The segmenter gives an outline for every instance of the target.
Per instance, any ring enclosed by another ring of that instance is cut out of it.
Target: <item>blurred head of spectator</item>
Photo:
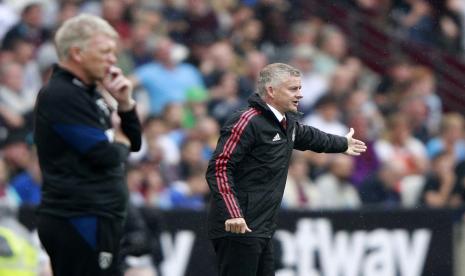
[[[347,55],[348,49],[346,38],[342,31],[338,27],[331,25],[325,25],[321,30],[318,39],[317,47],[321,50],[320,54],[316,57],[315,64],[315,68],[320,72],[326,75],[331,75],[346,55]]]
[[[382,164],[379,170],[364,181],[359,190],[360,197],[363,204],[368,206],[377,204],[381,206],[390,207],[397,207],[401,206],[400,182],[404,176],[404,169],[401,164],[394,162],[387,162]]]
[[[431,138],[426,145],[429,157],[432,158],[441,152],[445,152],[450,153],[455,157],[455,161],[458,162],[465,160],[465,151],[464,128],[464,119],[462,115],[454,112],[455,113],[447,113],[443,116],[438,136]]]
[[[208,58],[210,54],[210,46],[215,42],[215,38],[213,34],[204,31],[200,31],[192,35],[192,40],[190,44],[190,55],[188,61],[192,64],[196,66],[200,66],[201,62]]]
[[[428,168],[428,160],[425,146],[421,141],[412,136],[412,129],[408,117],[402,113],[396,113],[389,116],[387,120],[385,138],[376,141],[374,146],[378,158],[384,163],[395,163],[403,166],[406,175],[422,175]]]
[[[338,155],[333,158],[333,159],[330,165],[329,169],[332,174],[341,181],[348,181],[350,177],[354,167],[354,161],[352,157],[345,155]]]
[[[71,1],[73,0],[69,1],[62,1],[59,8],[58,12],[56,25],[60,27],[62,23],[68,19],[77,15],[79,11],[79,6],[77,1]]]
[[[183,143],[181,150],[181,159],[179,169],[179,175],[181,180],[186,180],[190,173],[194,171],[199,165],[206,164],[207,160],[204,159],[203,150],[203,146],[202,142],[196,139],[188,139]]]
[[[424,66],[417,66],[413,68],[412,74],[410,80],[409,92],[416,95],[425,97],[435,93],[436,87],[436,79],[432,70]]]
[[[177,62],[176,61],[173,57],[174,49],[174,44],[172,40],[167,37],[163,37],[158,39],[155,43],[155,52],[154,52],[156,60],[161,63],[161,64],[167,68],[171,68],[175,67]]]
[[[407,116],[408,121],[409,121],[413,136],[422,141],[422,142],[426,142],[430,138],[430,134],[428,130],[427,124],[428,114],[428,108],[425,102],[421,97],[415,96],[411,96],[403,99],[403,100],[400,104],[400,111]]]
[[[289,22],[286,17],[290,8],[289,2],[280,0],[275,1],[265,0],[260,0],[255,6],[255,13],[257,18],[262,21],[264,26],[267,26],[264,29],[263,42],[271,44],[272,48],[274,46],[281,47],[289,41]]]
[[[463,10],[461,6],[461,1],[457,0],[446,0],[444,6],[443,10],[439,12],[438,27],[438,46],[442,49],[452,54],[462,54],[464,49],[462,43],[464,35],[463,14]]]
[[[307,20],[309,21],[298,21],[292,24],[291,29],[291,39],[290,43],[295,47],[300,45],[315,46],[317,41],[319,24],[318,23],[319,21],[312,20],[314,21]]]
[[[166,188],[165,182],[164,182],[162,177],[159,171],[154,169],[150,166],[146,166],[142,162],[142,170],[144,173],[144,185],[145,189],[144,196],[145,194],[146,205],[149,206],[159,207],[167,203],[161,201],[161,196]]]
[[[124,19],[125,11],[130,7],[126,3],[126,1],[114,0],[102,0],[101,13],[102,18],[108,21],[115,29],[118,33],[121,38],[124,44],[130,36],[130,28],[129,23]]]
[[[243,26],[234,33],[231,40],[232,40],[235,49],[239,54],[244,55],[246,52],[257,49],[260,42],[262,38],[263,26],[260,20],[254,19],[249,19],[243,23]]]
[[[342,112],[344,117],[345,122],[350,122],[353,116],[357,117],[364,117],[368,120],[367,123],[368,129],[367,136],[361,135],[360,139],[374,141],[384,129],[385,123],[385,119],[380,113],[378,108],[372,100],[369,92],[363,89],[358,89],[353,91],[347,95],[342,99],[343,103],[343,108]],[[348,123],[349,127],[352,124]],[[362,116],[357,116],[357,114],[361,115]]]
[[[196,33],[201,31],[208,32],[216,36],[219,32],[219,21],[217,16],[211,6],[208,0],[186,0],[186,8],[187,18],[188,27],[185,34],[187,42],[192,41],[192,35]]]
[[[292,64],[301,71],[303,75],[310,73],[314,70],[313,65],[313,60],[316,54],[316,50],[309,45],[307,45],[303,44],[305,45],[300,45],[295,47],[292,51],[291,64]]]
[[[411,128],[410,124],[409,119],[405,114],[401,113],[397,113],[390,115],[387,119],[386,131],[385,134],[387,139],[392,143],[396,145],[403,146],[407,143],[408,140],[411,136]]]
[[[27,132],[23,130],[15,130],[9,132],[8,138],[4,142],[2,146],[3,158],[9,168],[12,177],[13,177],[24,171],[28,169],[32,160],[32,154],[31,149],[28,142],[27,143],[28,136]]]
[[[356,88],[357,80],[357,76],[355,71],[348,70],[347,66],[341,65],[334,69],[334,71],[330,78],[328,92],[329,93],[339,99],[342,99],[345,95],[349,93]]]
[[[196,125],[199,120],[207,115],[207,104],[209,95],[206,90],[200,87],[194,87],[187,90],[186,96],[186,102],[184,108],[182,123],[183,128],[188,128],[188,129],[192,128]]]
[[[209,194],[209,190],[208,185],[205,178],[206,169],[205,166],[200,165],[196,168],[194,168],[187,178],[186,181],[189,187],[191,197],[196,195],[199,196],[204,199]]]
[[[268,64],[268,58],[265,54],[261,52],[256,50],[251,50],[253,51],[249,51],[245,54],[244,67],[244,72],[239,77],[239,97],[245,101],[256,89],[256,84],[260,71],[264,67]]]
[[[142,22],[137,22],[132,25],[130,35],[130,39],[128,39],[127,44],[129,55],[130,55],[135,67],[142,65],[151,61],[152,59],[152,53],[149,51],[147,43],[148,39],[150,36],[152,31],[149,25]]]
[[[231,72],[223,72],[219,76],[218,84],[214,86],[210,89],[212,101],[208,105],[209,114],[218,121],[220,125],[223,125],[226,121],[229,115],[239,109],[245,106],[246,102],[239,97],[238,82],[238,78],[236,74]]]
[[[12,92],[18,93],[18,94],[22,91],[23,87],[23,67],[20,63],[12,62],[8,62],[10,63],[5,63],[0,65],[0,82],[2,86],[8,89]]]
[[[25,65],[32,60],[34,56],[35,46],[30,41],[20,38],[19,38],[12,42],[13,48],[12,47],[11,52],[13,55],[13,59],[17,62],[21,64]]]
[[[254,18],[254,12],[252,8],[252,7],[246,5],[242,5],[238,4],[231,12],[231,29],[234,30],[241,29],[245,22],[249,20]]]
[[[38,67],[41,77],[42,83],[45,84],[51,76],[53,65],[58,62],[58,58],[55,47],[52,43],[43,43],[39,48],[37,52],[36,59]]]
[[[290,63],[302,72],[302,93],[303,97],[299,104],[299,111],[303,112],[307,116],[312,110],[316,101],[325,94],[327,93],[329,81],[327,77],[316,70],[314,66],[314,61],[317,54],[315,49],[311,46],[306,44],[302,44],[296,46],[291,49],[291,59]]]
[[[322,95],[316,102],[314,106],[314,112],[304,118],[305,124],[321,129],[325,129],[325,131],[332,134],[341,135],[345,135],[347,132],[347,128],[341,121],[341,115],[339,106],[337,98],[332,95]]]
[[[205,76],[207,88],[211,82],[208,77],[218,72],[233,71],[237,71],[237,58],[235,54],[234,50],[231,44],[228,41],[224,40],[223,41],[219,41],[213,44],[208,50],[209,54],[200,66],[201,72]]]
[[[163,112],[162,117],[167,127],[168,131],[168,132],[180,129],[182,126],[183,117],[184,111],[184,105],[181,103],[172,102],[172,103],[167,104]]]
[[[146,119],[144,123],[143,140],[143,145],[138,157],[138,158],[152,164],[154,168],[159,168],[165,179],[175,179],[176,177],[172,171],[179,162],[180,158],[180,152],[177,144],[168,134],[168,129],[165,122],[161,117],[151,116]]]
[[[38,2],[32,2],[24,7],[21,13],[21,20],[8,31],[5,36],[3,40],[3,49],[11,50],[14,49],[14,42],[18,39],[23,39],[32,43],[36,47],[45,41],[48,35],[42,24],[42,19],[43,13],[41,4]]]
[[[199,119],[196,124],[194,128],[189,135],[190,139],[195,139],[200,141],[203,145],[202,155],[204,160],[209,160],[214,152],[218,140],[220,128],[217,121],[211,117],[206,116]]]

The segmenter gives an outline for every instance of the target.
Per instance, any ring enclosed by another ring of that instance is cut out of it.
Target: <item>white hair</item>
[[[106,21],[99,17],[89,14],[83,14],[70,18],[63,23],[57,31],[55,35],[55,44],[57,51],[60,60],[67,58],[71,47],[79,47],[84,50],[89,40],[96,34],[103,34],[109,36],[110,38],[117,39],[118,35],[114,28]]]
[[[259,77],[257,83],[257,93],[263,98],[266,94],[266,87],[271,86],[274,88],[278,86],[288,78],[292,76],[293,77],[301,77],[301,72],[297,69],[287,64],[281,63],[274,63],[266,66],[260,71]]]

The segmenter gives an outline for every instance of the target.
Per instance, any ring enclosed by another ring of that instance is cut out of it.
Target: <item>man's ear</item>
[[[70,59],[76,62],[80,63],[82,60],[82,49],[74,46],[69,48],[69,55],[68,55]]]
[[[266,89],[266,96],[272,99],[273,99],[275,95],[275,91],[272,86],[267,86]]]

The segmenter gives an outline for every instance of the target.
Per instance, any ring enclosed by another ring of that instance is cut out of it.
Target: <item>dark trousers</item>
[[[274,257],[272,240],[267,238],[243,237],[226,237],[222,238],[214,239],[212,241],[217,257],[219,276],[274,276]]]
[[[54,276],[116,276],[121,275],[118,268],[118,260],[119,246],[122,233],[122,225],[120,221],[115,221],[105,218],[96,218],[95,236],[91,237],[92,233],[87,233],[84,235],[73,225],[69,219],[40,214],[38,222],[38,233],[42,244],[50,257]]]

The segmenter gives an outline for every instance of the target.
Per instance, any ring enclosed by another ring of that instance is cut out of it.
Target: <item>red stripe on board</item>
[[[226,172],[227,171],[226,166],[230,158],[232,152],[236,146],[245,128],[250,120],[254,115],[259,114],[259,111],[255,109],[250,109],[242,114],[238,122],[236,123],[231,131],[231,134],[224,146],[223,151],[218,157],[216,164],[216,173],[215,173],[219,189],[231,217],[239,217],[241,216],[237,202],[235,201],[232,193],[230,187],[228,179]]]

